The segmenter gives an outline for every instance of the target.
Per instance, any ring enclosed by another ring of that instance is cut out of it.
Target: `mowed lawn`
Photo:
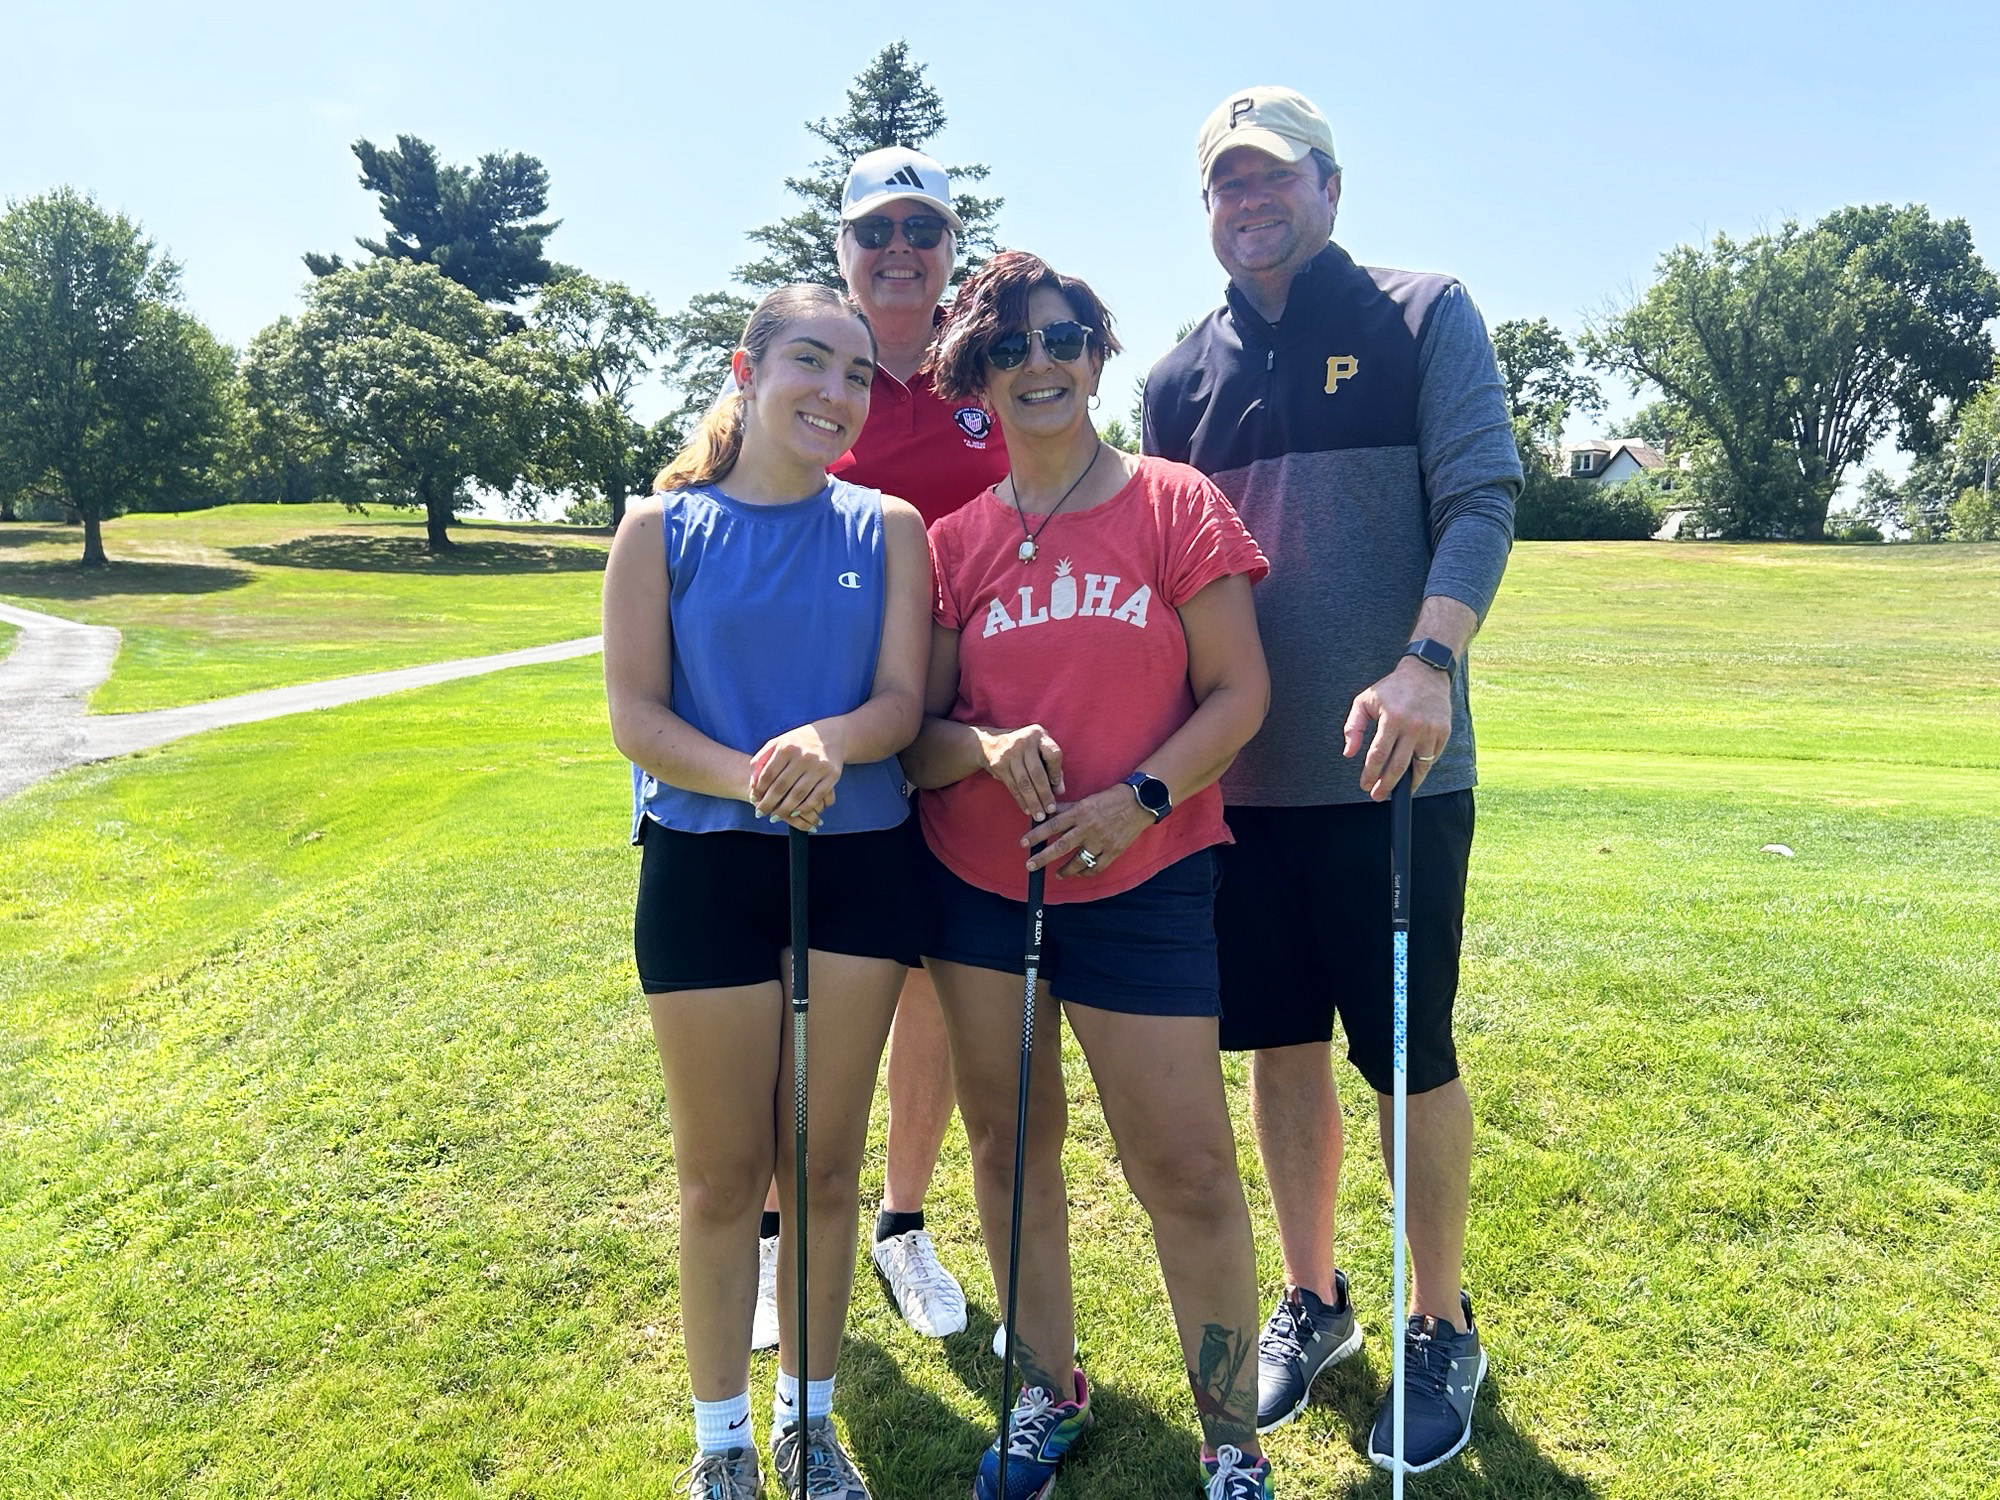
[[[620,1496],[663,1493],[692,1448],[678,1341],[672,1139],[628,952],[632,881],[623,768],[609,748],[594,661],[575,661],[215,734],[48,782],[0,805],[0,1485],[0,1496]],[[1985,1295],[2000,1246],[1992,1131],[2000,1088],[2000,721],[2000,548],[1753,548],[1523,544],[1474,663],[1484,773],[1461,1012],[1463,1057],[1481,1125],[1468,1275],[1494,1364],[1467,1457],[1409,1485],[1413,1497],[1989,1495],[2000,1430],[2000,1362]],[[1058,1485],[1067,1496],[1193,1496],[1195,1428],[1150,1245],[1073,1054],[1071,1196],[1085,1343],[1101,1417]],[[994,1292],[980,1265],[962,1137],[953,1132],[931,1207],[932,1226],[975,1302],[968,1334],[933,1344],[904,1329],[871,1276],[858,1278],[838,1411],[878,1497],[962,1495],[992,1419]],[[1285,1496],[1386,1496],[1358,1451],[1388,1369],[1388,1212],[1368,1101],[1355,1086],[1338,1239],[1370,1332],[1366,1355],[1324,1379],[1306,1416],[1270,1440]],[[1269,1205],[1246,1134],[1242,1161],[1260,1224]],[[774,1363],[759,1355],[752,1387],[761,1428]],[[880,1192],[879,1134],[863,1195]]]
[[[225,506],[208,511],[127,515],[104,525],[108,567],[80,569],[81,532],[73,527],[0,525],[0,601],[123,631],[123,644],[110,678],[91,703],[92,712],[113,713],[177,706],[261,689],[556,642],[596,633],[600,578],[609,538],[602,532],[548,525],[470,522],[451,528],[458,546],[439,558],[425,552],[422,515],[379,507],[362,515],[338,505]]]

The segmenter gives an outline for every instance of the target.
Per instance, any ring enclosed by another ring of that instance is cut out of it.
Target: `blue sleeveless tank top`
[[[711,486],[664,495],[663,533],[672,635],[672,711],[718,743],[752,754],[774,736],[803,724],[853,711],[872,695],[885,608],[886,570],[880,492],[831,479],[826,489],[804,501],[780,505],[748,505]],[[693,792],[661,782],[633,766],[635,842],[644,817],[684,832],[748,831],[783,834],[787,827],[759,818],[750,803]],[[909,815],[900,763],[894,759],[846,766],[819,832],[844,833],[894,828]]]

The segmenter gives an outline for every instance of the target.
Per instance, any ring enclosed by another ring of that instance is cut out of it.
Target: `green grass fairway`
[[[453,527],[458,548],[440,560],[425,553],[422,516],[379,508],[364,516],[336,505],[226,507],[182,514],[133,514],[105,524],[107,569],[80,569],[80,533],[70,528],[24,525],[0,526],[0,600],[83,622],[117,626],[125,636],[110,678],[91,703],[93,712],[108,713],[176,706],[267,688],[555,642],[595,633],[605,534],[545,525],[472,522]]]
[[[595,660],[580,660],[213,734],[41,784],[0,809],[0,1497],[622,1497],[665,1493],[693,1446],[678,1340],[672,1136],[628,949],[632,880],[623,767],[610,750]],[[2000,1250],[1994,1099],[2000,1096],[2000,722],[1993,711],[2000,548],[1797,549],[1522,545],[1476,662],[1484,768],[1461,1010],[1461,1050],[1480,1122],[1468,1275],[1494,1364],[1467,1457],[1408,1486],[1413,1499],[1989,1496],[2000,1433],[2000,1361],[1986,1295]],[[1152,1251],[1073,1053],[1070,1167],[1079,1298],[1101,1418],[1058,1484],[1068,1497],[1194,1497],[1196,1429]],[[992,1427],[994,1294],[980,1267],[963,1136],[953,1131],[930,1207],[932,1227],[975,1304],[968,1334],[936,1344],[908,1332],[869,1273],[858,1278],[837,1406],[878,1497],[961,1497]],[[1305,1416],[1269,1441],[1285,1498],[1387,1497],[1390,1485],[1358,1453],[1388,1370],[1388,1197],[1358,1081],[1338,1237],[1369,1332],[1366,1354],[1323,1379]],[[1265,1191],[1246,1133],[1242,1154],[1270,1290],[1279,1277]],[[751,1393],[761,1431],[775,1362],[758,1355]],[[880,1192],[878,1134],[863,1197]]]

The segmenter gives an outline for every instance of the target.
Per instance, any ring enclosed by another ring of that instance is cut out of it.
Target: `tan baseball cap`
[[[1297,163],[1316,148],[1334,159],[1334,144],[1330,125],[1318,109],[1302,95],[1285,87],[1266,85],[1242,90],[1222,102],[1205,120],[1198,138],[1198,164],[1204,188],[1215,159],[1231,148],[1243,146],[1259,150],[1288,163]]]

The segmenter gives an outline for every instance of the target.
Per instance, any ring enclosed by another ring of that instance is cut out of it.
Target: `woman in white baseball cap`
[[[1002,480],[1009,468],[1004,439],[987,410],[975,400],[943,401],[923,374],[965,229],[946,168],[921,151],[891,145],[855,160],[842,195],[837,258],[844,280],[875,332],[878,352],[868,419],[848,452],[828,469],[835,478],[909,499],[929,526]],[[938,1339],[963,1330],[968,1319],[963,1289],[940,1262],[922,1211],[954,1105],[947,1044],[934,988],[924,970],[912,968],[901,995],[889,1044],[887,1155],[884,1191],[870,1253],[903,1317],[917,1333]],[[776,1270],[777,1200],[769,1200],[760,1243],[760,1296],[753,1343],[761,1348],[777,1342]]]

